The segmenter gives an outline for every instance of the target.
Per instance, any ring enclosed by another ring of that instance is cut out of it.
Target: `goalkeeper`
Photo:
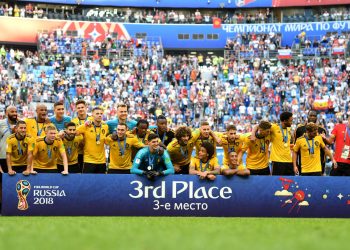
[[[159,144],[159,136],[156,134],[150,134],[148,138],[148,146],[140,150],[136,155],[131,169],[131,173],[134,174],[144,175],[150,180],[154,180],[155,177],[170,174],[174,174],[174,169],[168,153],[165,149],[163,154],[158,153],[160,149]]]

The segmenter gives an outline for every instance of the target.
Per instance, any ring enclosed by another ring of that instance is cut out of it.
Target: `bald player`
[[[14,133],[15,128],[17,121],[17,108],[14,106],[8,106],[6,110],[6,119],[0,121],[0,164],[1,164],[0,168],[0,172],[3,173],[7,173],[8,169],[6,159],[6,141],[9,136]]]
[[[43,137],[46,135],[45,132],[46,127],[50,125],[54,126],[50,121],[48,118],[48,113],[47,106],[43,104],[38,104],[36,107],[36,117],[32,118],[26,118],[25,121],[27,125],[27,134],[28,134],[35,139],[39,137]]]

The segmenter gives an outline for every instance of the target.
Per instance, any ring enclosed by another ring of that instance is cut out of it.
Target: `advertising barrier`
[[[24,18],[0,17],[0,23],[2,30],[0,34],[0,42],[37,44],[38,34],[42,32],[52,32],[58,29],[63,30],[64,34],[68,31],[75,31],[83,34],[84,37],[97,41],[103,41],[108,34],[117,34],[119,39],[129,39],[137,36],[140,32],[145,33],[147,37],[160,37],[164,49],[223,49],[228,38],[233,38],[242,33],[250,33],[281,34],[282,38],[282,46],[288,45],[291,46],[296,36],[303,32],[308,37],[320,37],[328,32],[336,32],[340,33],[350,30],[350,21],[326,22],[300,23],[249,24],[222,24],[220,28],[213,28],[213,24],[142,24],[126,23],[104,22],[71,21],[63,20],[48,20]],[[188,34],[189,39],[183,40],[179,39],[179,34]],[[195,34],[198,38],[198,34],[203,35],[203,39],[194,39]],[[217,35],[218,39],[209,39],[213,34]]]
[[[215,181],[199,180],[198,176],[180,175],[161,177],[152,183],[142,176],[130,175],[85,175],[73,174],[66,176],[55,174],[42,174],[28,177],[18,174],[14,176],[3,175],[3,196],[2,215],[11,216],[187,216],[248,217],[350,217],[350,194],[349,179],[345,177],[302,177],[252,176],[245,178],[236,176],[229,178],[219,175]]]

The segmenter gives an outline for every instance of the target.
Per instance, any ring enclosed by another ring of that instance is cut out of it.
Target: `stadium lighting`
[[[226,1],[229,3],[227,4],[231,4],[231,0]]]
[[[207,3],[210,4],[211,2],[211,0],[208,0]]]

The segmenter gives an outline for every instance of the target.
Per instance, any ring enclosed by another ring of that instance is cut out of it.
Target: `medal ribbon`
[[[94,128],[96,135],[96,142],[100,141],[100,140],[101,126],[100,129],[100,133],[97,133],[96,126],[94,123]]]
[[[280,125],[281,133],[282,131],[283,141],[284,143],[288,143],[288,129],[285,129],[287,130],[285,135],[284,133],[284,130],[282,126],[283,125]]]
[[[126,138],[124,138],[124,144],[122,149],[121,144],[119,138],[118,139],[118,144],[120,151],[122,155],[123,156],[124,156],[126,149]]]
[[[201,172],[204,172],[208,169],[209,165],[209,159],[207,162],[203,171],[202,165],[202,161],[200,159],[200,168]]]
[[[312,139],[312,147],[310,147],[310,144],[308,138],[305,136],[306,141],[308,145],[309,154],[314,154],[314,139]]]

